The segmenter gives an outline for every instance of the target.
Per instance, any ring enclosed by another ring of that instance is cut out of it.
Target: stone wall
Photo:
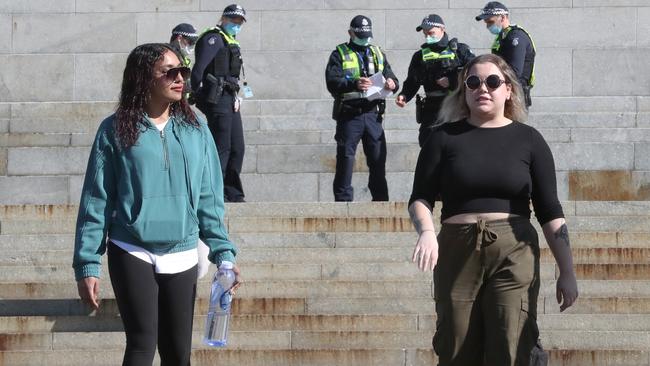
[[[168,40],[170,29],[179,22],[189,22],[201,29],[215,24],[227,2],[196,0],[55,0],[6,0],[0,3],[0,80],[0,203],[77,203],[88,151],[97,124],[114,108],[126,56],[137,44]],[[375,43],[383,47],[399,79],[404,80],[410,57],[422,40],[414,28],[427,13],[436,12],[444,18],[449,34],[470,45],[476,53],[486,53],[493,39],[482,24],[473,20],[485,0],[405,0],[401,1],[283,0],[241,1],[249,16],[239,39],[245,52],[246,74],[256,96],[244,104],[247,151],[243,177],[249,199],[261,201],[331,200],[331,181],[334,169],[333,121],[329,118],[330,98],[324,84],[324,68],[333,46],[346,40],[348,23],[355,14],[365,14],[373,20]],[[538,50],[537,79],[529,122],[543,132],[555,154],[561,199],[650,199],[650,73],[647,66],[650,55],[650,0],[507,0],[512,20],[532,33]],[[412,106],[400,111],[390,100],[386,120],[389,153],[388,172],[392,199],[406,199],[418,150]],[[364,161],[360,154],[355,181],[359,199],[368,199]]]

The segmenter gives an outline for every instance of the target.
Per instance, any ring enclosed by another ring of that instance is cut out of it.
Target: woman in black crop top
[[[578,294],[567,229],[562,209],[557,197],[554,161],[549,147],[538,131],[521,123],[526,117],[522,90],[513,71],[499,56],[489,54],[477,57],[465,67],[459,77],[459,88],[445,100],[439,116],[442,122],[457,121],[443,124],[434,130],[422,149],[417,164],[412,193],[409,203],[409,213],[419,236],[412,257],[422,271],[433,270],[437,319],[433,344],[441,366],[456,365],[531,365],[531,359],[543,356],[538,340],[539,333],[536,322],[536,307],[540,281],[538,236],[530,221],[530,201],[560,270],[557,286],[557,297],[561,312],[573,304]],[[432,216],[432,208],[437,197],[442,199],[442,228],[436,237]]]

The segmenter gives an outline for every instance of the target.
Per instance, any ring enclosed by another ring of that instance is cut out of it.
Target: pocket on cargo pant
[[[437,317],[436,322],[436,329],[432,341],[433,349],[440,359],[448,359],[451,353],[449,349],[449,341],[450,337],[447,316],[449,304],[446,304],[442,302],[436,302],[436,313]]]
[[[517,359],[516,366],[546,366],[548,363],[548,355],[543,349],[539,340],[539,332],[536,319],[536,314],[530,312],[530,308],[528,299],[522,299],[520,308],[518,332],[520,339],[518,340]]]

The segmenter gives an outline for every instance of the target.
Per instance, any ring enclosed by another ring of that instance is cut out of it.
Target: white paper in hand
[[[367,100],[384,99],[393,95],[392,91],[385,89],[384,87],[386,80],[381,72],[377,72],[369,78],[373,85],[366,91]]]

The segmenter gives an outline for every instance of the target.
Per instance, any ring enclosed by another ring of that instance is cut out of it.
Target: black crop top
[[[417,199],[424,199],[433,207],[436,198],[439,194],[443,203],[441,220],[463,213],[505,212],[530,218],[529,202],[532,201],[538,222],[542,225],[556,218],[564,217],[562,208],[557,197],[556,177],[553,157],[549,147],[540,133],[531,126],[516,122],[498,128],[478,128],[464,120],[453,123],[447,123],[437,127],[432,133],[420,152],[415,173],[412,195],[409,201],[409,205]]]

